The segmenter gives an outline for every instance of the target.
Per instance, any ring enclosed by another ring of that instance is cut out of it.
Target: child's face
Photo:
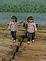
[[[32,20],[29,20],[30,23],[32,23]]]
[[[15,22],[15,19],[11,19],[12,22]]]

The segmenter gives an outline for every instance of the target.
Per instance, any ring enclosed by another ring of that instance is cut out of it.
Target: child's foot
[[[32,43],[34,43],[34,40],[32,40]]]
[[[28,43],[29,44],[30,44],[29,40]]]
[[[14,43],[17,41],[13,40],[13,44]]]

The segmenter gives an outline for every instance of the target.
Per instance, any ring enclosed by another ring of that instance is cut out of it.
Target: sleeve
[[[35,32],[37,32],[37,28],[35,22],[34,25]]]

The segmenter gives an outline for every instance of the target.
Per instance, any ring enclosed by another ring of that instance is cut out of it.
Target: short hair
[[[16,16],[12,16],[11,19],[15,19],[15,22],[17,22],[17,17]]]
[[[31,16],[30,16],[26,19],[28,20],[26,21],[33,20],[33,17]]]

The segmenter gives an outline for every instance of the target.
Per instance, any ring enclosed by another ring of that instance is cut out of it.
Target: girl
[[[17,25],[17,17],[16,16],[12,16],[11,19],[10,23],[9,24],[8,28],[11,32],[11,37],[12,35],[13,42],[16,42],[16,37]]]
[[[31,38],[33,43],[35,38],[35,33],[37,30],[36,25],[37,24],[33,23],[33,17],[31,16],[30,15],[27,19],[27,31],[28,43],[30,43],[30,40]]]

